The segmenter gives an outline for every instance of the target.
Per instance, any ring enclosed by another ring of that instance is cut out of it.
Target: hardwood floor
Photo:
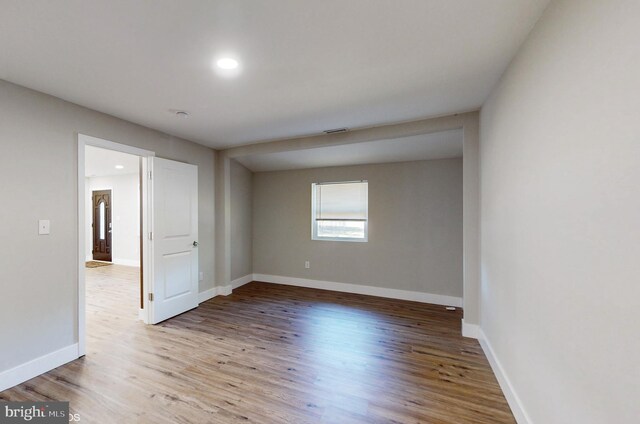
[[[113,338],[127,332],[130,327],[138,327],[138,317],[140,293],[139,278],[139,268],[117,265],[110,265],[97,268],[85,269],[86,277],[87,354],[92,355],[105,349],[104,343],[109,344]]]
[[[72,413],[79,413],[84,423],[234,423],[516,423],[477,341],[460,337],[461,311],[447,311],[441,306],[254,282],[237,289],[229,297],[216,297],[194,310],[155,326],[146,326],[137,320],[137,274],[123,267],[114,266],[88,270],[87,305],[88,355],[0,394],[1,400],[69,400]],[[110,284],[106,273],[113,273],[120,280]]]

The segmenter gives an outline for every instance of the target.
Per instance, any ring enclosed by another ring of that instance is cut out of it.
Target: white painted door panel
[[[153,239],[151,244],[153,253],[152,275],[150,291],[153,295],[153,300],[149,302],[151,314],[150,321],[154,324],[175,316],[198,306],[198,193],[197,166],[155,157],[151,158],[152,216]]]

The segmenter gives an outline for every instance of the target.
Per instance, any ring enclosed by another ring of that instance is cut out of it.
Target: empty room
[[[640,422],[640,220],[640,3],[636,0],[300,0],[156,0],[0,0],[0,377],[0,423],[405,423],[632,424]]]

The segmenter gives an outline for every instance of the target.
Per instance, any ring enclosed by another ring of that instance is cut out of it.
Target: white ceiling
[[[369,126],[477,109],[484,101],[549,0],[283,0],[257,1],[219,0],[60,0],[54,1],[0,0],[0,78],[141,124],[217,148],[259,141],[313,134],[332,128]],[[233,78],[222,77],[212,70],[213,59],[230,54],[240,59],[242,71]],[[186,109],[192,116],[183,120],[168,111]]]
[[[139,172],[139,157],[134,155],[103,149],[91,146],[87,146],[85,150],[85,177],[104,176],[123,175]],[[115,165],[122,165],[124,169],[116,169]]]
[[[293,151],[245,156],[236,158],[241,163],[254,172],[351,165],[410,161],[462,157],[463,139],[462,129],[431,134],[406,137],[395,139],[351,144]]]

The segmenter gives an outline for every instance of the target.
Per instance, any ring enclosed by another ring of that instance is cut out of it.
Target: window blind
[[[363,221],[367,220],[368,190],[368,182],[363,181],[361,182],[329,183],[319,183],[315,184],[315,190],[316,210],[315,220],[356,220]]]

